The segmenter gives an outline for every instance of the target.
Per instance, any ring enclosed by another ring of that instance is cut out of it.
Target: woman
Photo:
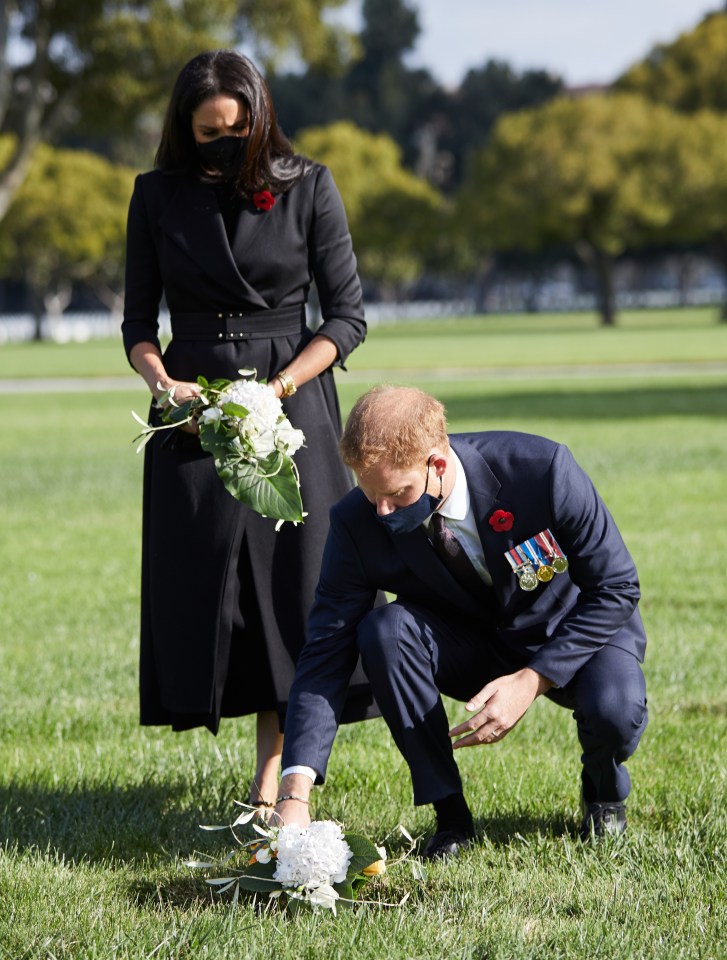
[[[124,345],[130,361],[156,398],[173,386],[177,403],[197,393],[196,377],[237,379],[240,368],[255,368],[282,399],[292,424],[304,431],[307,445],[296,454],[306,519],[303,525],[287,524],[276,534],[274,521],[252,512],[227,493],[192,429],[159,433],[145,449],[140,690],[142,724],[168,724],[178,730],[204,725],[216,734],[221,717],[257,713],[257,766],[249,799],[265,806],[274,805],[287,697],[319,571],[330,505],[350,489],[350,479],[337,454],[340,415],[331,366],[342,362],[365,337],[361,291],[343,206],[329,170],[294,153],[278,126],[269,93],[260,74],[248,59],[234,51],[220,50],[195,56],[180,72],[168,108],[154,170],[137,178],[128,220]],[[360,719],[374,712],[363,674],[358,672],[349,692],[346,719]],[[312,278],[316,283],[323,321],[315,336],[306,326],[304,310]],[[172,340],[163,354],[158,339],[158,307],[163,294],[171,314]]]

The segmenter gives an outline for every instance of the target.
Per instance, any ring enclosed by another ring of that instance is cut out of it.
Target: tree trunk
[[[593,269],[596,281],[596,295],[602,326],[607,327],[615,326],[615,319],[616,315],[613,272],[614,259],[612,255],[585,240],[581,240],[574,245],[577,253],[586,264]]]
[[[51,140],[57,131],[66,121],[80,81],[70,84],[62,96],[58,97],[57,92],[49,80],[50,68],[49,49],[51,37],[50,16],[56,0],[40,0],[33,38],[35,53],[31,68],[25,78],[26,88],[22,95],[24,101],[21,105],[19,129],[11,155],[0,173],[0,221],[4,218],[14,198],[26,179],[35,152],[40,142]],[[10,72],[2,72],[1,83],[6,85],[11,82],[12,76]],[[0,88],[0,94],[13,93],[12,88],[3,92]]]
[[[596,249],[594,253],[594,264],[597,286],[597,295],[602,326],[607,327],[615,326],[615,303],[613,269],[613,257],[609,254],[602,250]]]
[[[30,286],[30,297],[31,309],[34,325],[33,341],[39,342],[44,340],[43,319],[44,321],[45,313],[43,298],[40,292],[34,286]]]
[[[475,277],[474,300],[474,311],[476,315],[482,315],[487,313],[487,296],[492,286],[492,282],[494,278],[495,262],[495,258],[491,256],[486,256],[482,258],[481,266]]]

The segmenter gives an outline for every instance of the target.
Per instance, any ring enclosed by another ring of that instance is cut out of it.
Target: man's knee
[[[614,678],[611,682],[603,683],[589,693],[579,705],[576,714],[579,723],[591,736],[608,745],[617,753],[624,749],[630,752],[635,748],[646,724],[647,712],[643,686],[633,684],[629,687],[620,682],[620,678]]]
[[[372,659],[380,662],[390,659],[396,652],[398,645],[399,613],[394,604],[390,603],[375,608],[362,619],[357,628],[357,638],[359,650],[365,662]]]
[[[402,668],[403,664],[413,665],[431,661],[431,650],[426,638],[426,627],[415,613],[396,601],[373,609],[359,624],[357,631],[357,641],[364,665],[373,664]]]

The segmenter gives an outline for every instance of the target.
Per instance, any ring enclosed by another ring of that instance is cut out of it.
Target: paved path
[[[388,368],[353,370],[341,375],[342,382],[363,383],[385,381],[405,381],[434,382],[446,380],[512,380],[545,379],[563,380],[601,378],[632,377],[636,378],[698,374],[727,375],[727,361],[707,361],[701,362],[638,364],[599,364],[589,365],[470,367],[410,368]],[[119,377],[0,379],[0,394],[24,393],[130,391],[146,389],[138,376],[119,376]]]

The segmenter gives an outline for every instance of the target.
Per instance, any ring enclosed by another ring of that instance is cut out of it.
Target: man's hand
[[[453,744],[454,749],[499,741],[517,724],[534,700],[552,686],[552,682],[528,667],[514,673],[498,678],[490,682],[465,705],[468,711],[479,711],[469,719],[449,731],[450,738],[462,737]]]
[[[288,797],[289,799],[281,799],[277,804],[270,821],[270,826],[281,826],[285,824],[296,824],[304,828],[309,826],[311,821],[308,804],[311,789],[313,784],[310,778],[304,774],[292,773],[285,776],[281,781],[278,793],[279,798]]]

